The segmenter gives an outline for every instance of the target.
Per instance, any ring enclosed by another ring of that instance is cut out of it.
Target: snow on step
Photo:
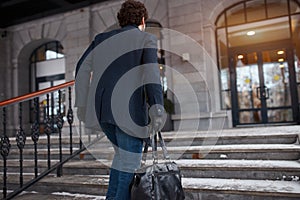
[[[76,199],[77,200],[105,200],[105,196],[91,195],[77,193],[61,192],[54,192],[50,194],[45,194],[33,191],[29,191],[31,192],[24,192],[13,199],[16,200],[31,200],[50,199],[55,199],[72,200]]]
[[[291,181],[280,181],[258,180],[251,180],[229,179],[222,179],[204,178],[198,179],[200,178],[183,178],[182,181],[184,189],[191,191],[191,190],[202,191],[217,191],[229,193],[237,193],[241,192],[246,193],[254,193],[257,195],[279,196],[300,197],[300,186],[299,182]]]
[[[252,169],[264,169],[268,168],[270,170],[283,170],[300,171],[300,163],[297,161],[270,160],[237,160],[223,159],[225,160],[217,159],[218,160],[212,159],[180,159],[175,161],[179,167],[184,168],[189,168],[193,169],[202,168],[231,168]],[[66,163],[64,166],[66,169],[70,167],[79,168],[83,169],[86,168],[90,169],[93,168],[108,167],[111,165],[111,161],[105,160],[92,160],[88,161],[82,160],[80,161],[74,161]],[[152,162],[151,160],[147,160],[147,164],[151,164]],[[158,162],[163,162],[162,160]]]
[[[183,159],[181,160],[176,160],[175,162],[177,163],[179,167],[184,168],[232,168],[239,168],[244,170],[251,169],[260,169],[279,170],[285,170],[300,171],[300,163],[296,161],[292,161],[272,160],[219,160],[215,160],[187,159]]]

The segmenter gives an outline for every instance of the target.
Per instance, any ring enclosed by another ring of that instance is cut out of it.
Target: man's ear
[[[141,25],[143,25],[144,27],[145,23],[145,18],[143,16],[142,19]]]
[[[139,24],[139,28],[141,31],[145,31],[146,26],[145,23],[145,19],[143,16],[140,26]]]

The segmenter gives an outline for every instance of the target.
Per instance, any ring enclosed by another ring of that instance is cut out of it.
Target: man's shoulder
[[[118,38],[128,38],[130,42],[131,40],[132,42],[132,38],[135,38],[136,41],[153,41],[153,42],[157,41],[157,37],[154,34],[146,32],[141,31],[137,28],[132,28],[124,27],[126,28],[121,28],[105,32],[97,34],[94,39],[95,45],[97,45],[108,39],[112,37],[115,37],[117,41]]]
[[[97,34],[95,37],[95,41],[97,42],[101,42],[110,37],[118,33],[120,31],[117,29],[115,30],[113,30]]]

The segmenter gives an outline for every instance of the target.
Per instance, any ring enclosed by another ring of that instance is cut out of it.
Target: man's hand
[[[152,106],[151,107],[149,111],[150,119],[151,119],[150,123],[151,127],[156,132],[161,131],[165,123],[166,119],[166,114],[164,109],[162,105],[157,104]]]
[[[85,122],[86,111],[86,107],[78,107],[77,110],[77,116],[80,121]]]

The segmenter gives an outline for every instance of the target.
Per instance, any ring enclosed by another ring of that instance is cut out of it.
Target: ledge
[[[176,114],[171,116],[171,119],[174,120],[182,120],[199,119],[216,118],[224,118],[228,117],[228,113],[225,111],[222,111],[218,112],[204,112],[196,114]]]

